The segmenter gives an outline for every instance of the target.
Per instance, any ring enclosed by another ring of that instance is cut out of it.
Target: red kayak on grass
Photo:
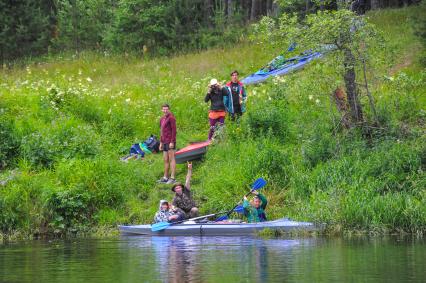
[[[207,146],[211,145],[211,141],[207,141],[199,142],[191,144],[177,151],[175,154],[176,163],[179,164],[185,163],[185,162],[194,160],[201,159],[206,152],[207,150]]]

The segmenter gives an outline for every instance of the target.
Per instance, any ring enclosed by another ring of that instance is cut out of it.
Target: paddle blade
[[[267,184],[266,180],[263,179],[263,178],[259,178],[253,183],[252,187],[252,191],[258,190],[259,189],[263,187]]]
[[[228,216],[226,215],[224,215],[220,217],[215,220],[215,222],[227,220],[228,218]]]
[[[296,48],[297,44],[296,43],[292,43],[288,48],[287,51],[290,52],[294,50]]]
[[[171,224],[167,222],[160,222],[158,223],[152,224],[151,227],[151,231],[155,232],[156,231],[160,231],[165,229],[169,227]]]
[[[234,209],[234,212],[242,214],[244,211],[244,210],[243,206],[240,205],[238,206]]]

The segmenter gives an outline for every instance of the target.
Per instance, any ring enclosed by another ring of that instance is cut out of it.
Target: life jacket
[[[239,81],[237,82],[239,86],[239,104],[241,105],[243,101],[243,84]],[[231,81],[227,83],[226,86],[230,95],[231,95],[231,102],[232,100],[232,92],[231,87],[232,83]]]
[[[225,86],[228,91],[229,95],[228,94],[229,99],[229,103],[227,106],[225,103],[225,105],[228,109],[229,112],[234,113],[233,102],[232,91],[231,87],[232,83],[232,81],[229,82],[225,84],[227,85]],[[245,112],[245,109],[243,104],[244,100],[243,94],[244,96],[243,82],[242,84],[239,80],[238,82],[239,88],[239,103],[241,106],[242,112]]]

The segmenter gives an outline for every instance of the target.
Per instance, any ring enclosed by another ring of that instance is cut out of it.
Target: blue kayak
[[[307,64],[313,60],[319,58],[323,56],[323,54],[319,52],[313,52],[288,59],[283,62],[278,67],[268,65],[267,67],[261,69],[255,73],[252,74],[242,80],[242,83],[246,85],[260,83],[273,76],[277,76],[284,75],[302,68]],[[272,62],[278,59],[283,56],[279,56],[273,60]]]
[[[308,222],[300,222],[285,218],[276,220],[256,223],[247,223],[217,222],[197,223],[193,221],[190,224],[185,222],[180,224],[171,225],[168,228],[153,232],[151,225],[147,224],[143,225],[121,225],[118,227],[121,233],[129,235],[176,236],[236,236],[253,235],[265,229],[273,231],[279,230],[284,232],[297,231],[320,231],[324,229],[325,225],[318,225]]]

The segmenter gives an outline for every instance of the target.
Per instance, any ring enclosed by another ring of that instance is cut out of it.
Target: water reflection
[[[282,269],[291,269],[291,263],[294,257],[294,251],[303,247],[318,245],[318,239],[274,239],[266,240],[246,237],[126,237],[125,243],[129,244],[131,249],[137,248],[143,250],[150,247],[155,254],[155,263],[158,279],[164,282],[219,282],[223,280],[268,282],[275,281],[277,273],[281,282],[286,281]]]
[[[0,282],[174,282],[339,282],[426,282],[426,244],[424,239],[402,238],[352,238],[263,239],[246,237],[122,237],[109,239],[82,239],[20,242],[0,245]]]

